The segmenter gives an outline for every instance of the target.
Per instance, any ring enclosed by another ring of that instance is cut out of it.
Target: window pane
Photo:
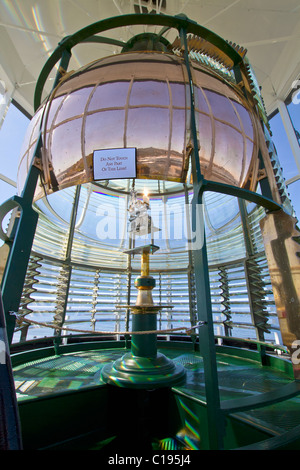
[[[28,118],[12,104],[9,107],[9,108],[0,132],[0,172],[14,181],[17,181],[17,172],[18,162],[23,141],[29,122]]]
[[[300,180],[298,180],[288,186],[288,192],[290,193],[290,197],[292,202],[293,207],[296,213],[298,220],[300,220]]]
[[[230,100],[226,97],[208,90],[205,90],[205,93],[209,101],[214,117],[221,120],[231,124],[239,129],[240,129],[240,124]]]
[[[287,106],[287,107],[291,120],[295,129],[298,140],[298,143],[300,140],[300,103],[295,104],[293,101]]]
[[[157,105],[168,106],[170,101],[169,100],[169,93],[168,88],[166,82],[152,81],[138,81],[134,82],[132,88],[130,98],[130,106],[149,105]]]
[[[124,107],[126,103],[129,86],[130,81],[125,81],[123,82],[116,82],[103,84],[98,86],[91,99],[88,111],[98,110],[115,107],[120,108]]]
[[[292,152],[281,118],[280,114],[278,112],[270,121],[271,130],[273,135],[272,136],[273,141],[275,145],[280,162],[283,169],[283,174],[286,180],[287,180],[298,174],[298,170]]]

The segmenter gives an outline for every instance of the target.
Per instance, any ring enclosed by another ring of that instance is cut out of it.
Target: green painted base
[[[176,364],[161,353],[157,353],[156,358],[151,358],[135,356],[131,353],[127,353],[113,363],[108,364],[102,368],[101,379],[106,383],[120,387],[151,389],[176,385],[183,383],[185,379],[185,368],[179,364]]]

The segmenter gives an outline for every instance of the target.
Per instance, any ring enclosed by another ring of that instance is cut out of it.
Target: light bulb
[[[145,188],[144,187],[143,201],[144,203],[149,204],[148,190]]]

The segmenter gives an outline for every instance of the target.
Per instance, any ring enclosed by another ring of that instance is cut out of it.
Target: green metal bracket
[[[230,195],[246,200],[253,202],[263,207],[269,211],[274,211],[281,210],[282,206],[271,199],[258,193],[256,193],[246,189],[221,183],[203,179],[198,187],[198,191],[201,193],[208,191],[216,192]]]
[[[177,29],[178,31],[185,30],[186,33],[195,34],[207,40],[228,55],[235,65],[237,65],[242,62],[242,58],[232,46],[216,34],[192,21],[186,17],[178,16],[143,14],[129,14],[110,18],[96,22],[63,39],[45,64],[38,79],[36,86],[34,100],[34,109],[37,110],[40,105],[44,86],[51,71],[56,64],[62,57],[65,51],[71,51],[73,47],[82,42],[103,42],[112,44],[111,40],[104,38],[100,41],[95,35],[111,29],[132,25],[151,25]],[[124,43],[118,44],[114,42],[114,44],[124,46]]]
[[[203,360],[205,379],[205,385],[207,408],[207,430],[210,449],[219,450],[223,448],[223,439],[225,431],[225,424],[224,417],[221,412],[217,368],[216,351],[215,346],[211,300],[209,274],[207,252],[204,229],[199,246],[193,249],[194,270],[195,275],[197,315],[199,324],[203,325],[199,329],[199,340],[200,350]],[[188,72],[191,113],[191,144],[193,151],[191,156],[194,194],[192,205],[192,230],[197,233],[197,227],[194,226],[202,215],[199,212],[202,205],[202,196],[201,189],[203,185],[203,177],[201,172],[195,115],[194,100],[192,82],[192,78],[189,61],[187,42],[187,31],[186,27],[182,27],[180,31],[181,42],[183,47],[185,63]],[[199,225],[203,226],[200,220]]]
[[[55,79],[53,87],[54,88],[58,85],[59,81],[62,78],[63,74],[64,73],[65,73],[68,67],[71,56],[71,52],[67,49],[63,49],[62,55],[59,68],[57,73]]]

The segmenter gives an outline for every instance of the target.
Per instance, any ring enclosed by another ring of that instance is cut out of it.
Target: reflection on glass
[[[190,126],[190,115],[189,92],[183,70],[182,57],[157,53],[127,53],[100,60],[70,75],[59,85],[46,108],[43,125],[48,130],[44,142],[44,155],[48,157],[52,172],[52,183],[57,179],[58,189],[74,184],[93,181],[92,156],[95,149],[133,147],[137,149],[137,177],[184,182],[187,172],[188,147],[193,145]],[[248,146],[249,139],[255,141],[250,112],[244,105],[241,95],[221,80],[204,72],[198,65],[193,63],[197,131],[199,140],[201,167],[205,177],[215,181],[242,186],[246,184],[250,166],[257,153],[257,147]],[[51,193],[48,164],[45,160],[45,180]],[[33,145],[33,140],[27,137],[25,148]],[[31,155],[27,153],[26,157],[28,170]],[[20,173],[20,188],[25,179]],[[36,137],[39,126],[33,131]],[[21,171],[26,171],[22,164]]]
[[[241,178],[241,171],[243,164],[243,138],[241,134],[232,128],[217,121],[216,120],[215,125],[216,134],[215,135],[215,151],[214,162],[218,169],[217,179],[225,181],[230,180],[232,185],[239,185]]]
[[[140,149],[149,149],[150,156],[151,158],[151,148],[153,153],[153,154],[162,151],[168,150],[169,142],[169,130],[170,126],[169,121],[169,109],[145,108],[136,108],[134,109],[130,109],[128,113],[127,134],[127,145],[130,147],[136,147]]]
[[[74,173],[80,173],[84,171],[84,165],[81,156],[81,139],[82,119],[76,119],[64,123],[54,129],[52,133],[51,144],[51,158],[53,167],[56,168],[57,179],[63,181],[73,177]]]
[[[212,113],[215,118],[226,122],[240,129],[240,124],[231,102],[227,97],[210,91],[208,90],[204,90],[206,96],[210,105]]]
[[[277,152],[279,158],[282,165],[283,171],[283,175],[287,180],[293,177],[298,173],[298,169],[294,158],[292,152],[279,112],[270,120],[270,124],[273,136],[272,138],[274,142]]]
[[[125,147],[124,142],[124,132],[125,112],[122,110],[108,110],[108,111],[90,115],[87,115],[84,128],[85,130],[85,138],[84,142],[85,154],[87,156],[92,154],[95,150],[109,148],[120,148]]]
[[[299,198],[300,190],[300,179],[292,183],[288,186],[288,192],[290,193],[291,199],[293,202],[293,207],[295,211],[295,215],[299,221],[300,219],[300,196]]]
[[[231,101],[231,102],[236,110],[242,123],[242,128],[247,137],[248,137],[253,140],[254,137],[253,126],[249,113],[245,107],[235,101]]]
[[[151,105],[155,106],[159,105],[164,106],[169,106],[169,92],[168,87],[166,82],[162,82],[147,80],[144,81],[135,81],[132,86],[130,97],[130,106],[136,106]]]
[[[55,126],[67,119],[73,118],[77,116],[81,116],[85,110],[85,107],[88,99],[92,89],[87,87],[82,89],[76,90],[67,95],[63,102],[58,115],[58,119],[55,120]],[[51,115],[49,121],[51,123]]]
[[[212,165],[212,160],[214,148],[213,141],[213,130],[211,120],[211,118],[203,114],[197,113],[196,116],[196,120],[198,127],[199,152],[200,160],[203,166],[202,170],[206,178],[210,178],[211,175],[205,172],[205,167],[206,169],[210,161]]]
[[[88,107],[88,111],[91,111],[108,108],[122,108],[125,106],[129,89],[130,81],[119,81],[117,84],[113,83],[106,83],[99,85],[93,93]]]

